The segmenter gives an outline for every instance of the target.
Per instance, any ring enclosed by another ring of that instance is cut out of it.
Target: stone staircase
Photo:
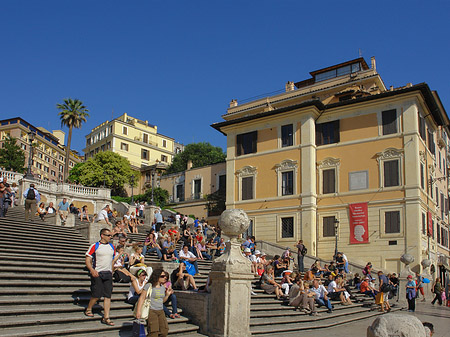
[[[90,297],[90,283],[88,275],[84,268],[84,256],[89,244],[75,229],[50,224],[51,220],[45,222],[35,218],[34,224],[24,222],[23,207],[16,207],[8,212],[7,218],[0,219],[0,257],[2,261],[0,268],[0,336],[131,336],[132,313],[131,306],[124,302],[128,290],[129,284],[114,283],[110,318],[117,324],[113,327],[100,324],[101,312],[101,302],[94,308],[95,318],[90,318],[83,315],[83,311]],[[364,305],[373,301],[357,293],[358,302],[344,307],[337,302],[332,302],[335,307],[334,312],[329,315],[324,307],[317,309],[321,316],[310,316],[295,310],[286,303],[276,300],[274,295],[268,295],[254,286],[255,296],[251,296],[250,329],[253,335],[269,335],[281,336],[303,330],[320,329],[368,318],[380,314],[375,308]],[[197,326],[191,323],[187,317],[176,319],[168,319],[171,336],[200,336]],[[205,284],[211,265],[211,261],[199,261],[200,276],[194,277],[198,286]],[[146,228],[139,227],[140,234],[129,234],[130,238],[136,241],[144,241]],[[158,262],[156,255],[146,256],[146,262]]]
[[[102,302],[94,307],[95,318],[85,317],[83,312],[90,298],[90,281],[84,263],[85,253],[90,244],[75,229],[52,225],[35,217],[34,223],[25,223],[24,218],[24,211],[21,206],[9,210],[6,218],[0,219],[0,258],[2,262],[0,268],[0,336],[90,336],[131,336],[132,315],[131,306],[124,302],[129,286],[128,284],[114,283],[110,316],[116,325],[112,327],[100,324]],[[180,319],[168,319],[171,336],[202,336],[197,333],[198,327],[190,322],[188,318],[182,316]],[[137,240],[143,234],[135,234]],[[152,256],[146,258],[152,260]]]

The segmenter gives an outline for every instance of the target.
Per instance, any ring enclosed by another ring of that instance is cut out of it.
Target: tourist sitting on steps
[[[374,300],[377,294],[379,292],[377,291],[369,285],[369,280],[371,279],[367,276],[365,276],[365,277],[361,283],[360,286],[360,293],[364,294],[373,298]]]
[[[328,310],[327,311],[328,313],[332,313],[332,306],[330,301],[327,296],[328,293],[324,286],[319,283],[319,279],[314,279],[313,283],[313,287],[311,289],[315,294],[315,299],[316,303],[320,306],[326,306]]]
[[[129,257],[127,253],[125,253],[124,246],[125,245],[120,244],[116,246],[116,255],[113,261],[113,278],[115,282],[129,283],[130,282],[136,277],[133,275],[126,269],[125,264]]]
[[[179,253],[179,257],[180,261],[188,262],[189,263],[193,265],[195,269],[195,274],[196,276],[200,276],[197,259],[193,253],[189,251],[190,246],[184,246],[182,250]]]
[[[269,265],[268,264],[265,271],[262,275],[260,279],[261,285],[261,289],[263,289],[265,293],[270,294],[271,294],[275,293],[278,300],[283,299],[284,297],[282,293],[282,289],[280,284],[279,284],[275,281],[274,270],[273,266]]]
[[[198,289],[197,288],[194,278],[194,277],[187,272],[185,263],[180,263],[178,267],[172,272],[171,281],[175,289],[185,290],[189,290],[192,286],[193,291],[194,290]]]
[[[139,299],[140,296],[147,282],[148,276],[145,269],[139,269],[136,274],[136,277],[133,277],[132,282],[131,280],[129,291],[126,302],[133,305],[134,310],[134,306]]]
[[[37,210],[36,215],[38,215],[42,221],[45,221],[45,216],[47,213],[45,209],[45,204],[42,202],[41,202],[38,207]]]
[[[144,256],[148,253],[156,252],[158,256],[159,260],[160,259],[164,256],[162,256],[161,247],[157,242],[157,235],[154,229],[151,229],[145,240],[143,248],[143,254]]]
[[[164,312],[166,316],[172,318],[170,319],[180,318],[180,316],[177,312],[177,299],[172,289],[172,285],[168,272],[164,271],[164,275],[166,276],[166,281],[164,284],[165,287],[168,292],[171,293],[168,298],[167,301],[164,302],[163,307]],[[172,311],[171,313],[169,309],[168,308],[169,302],[171,303]]]
[[[309,291],[309,287],[308,283],[302,281],[300,274],[295,277],[294,283],[289,292],[289,305],[294,307],[294,311],[300,307],[300,310],[313,316],[320,315],[316,311],[314,297],[315,299],[315,292]]]
[[[273,261],[272,265],[274,268],[274,273],[275,277],[280,277],[283,272],[284,271],[288,269],[288,267],[287,265],[279,255],[275,255],[273,259]]]
[[[108,224],[110,227],[111,230],[112,226],[112,225],[108,217],[108,211],[110,210],[109,205],[106,205],[96,216],[94,221],[97,223]]]
[[[67,219],[69,211],[69,207],[70,205],[66,198],[62,198],[64,199],[58,204],[58,211],[57,211],[60,217],[62,223],[65,223]]]
[[[147,274],[147,280],[152,274],[153,268],[146,265],[144,255],[142,255],[142,248],[143,247],[136,243],[133,246],[134,253],[130,256],[129,260],[130,270],[131,274],[136,275],[137,271],[140,269],[145,269]]]
[[[334,279],[334,277],[330,275],[329,278],[330,278],[330,282],[328,286],[328,297],[332,300],[340,300],[341,304],[344,305],[349,305],[353,304],[350,298],[350,295],[345,289],[338,286],[339,280],[343,280],[341,276],[336,276]]]
[[[90,222],[90,218],[89,218],[87,205],[84,205],[81,210],[80,215],[79,213],[80,219],[81,222],[85,221],[83,219],[85,218],[87,222]]]

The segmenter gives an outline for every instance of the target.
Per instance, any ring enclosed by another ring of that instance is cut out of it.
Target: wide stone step
[[[42,244],[47,246],[52,245],[57,245],[64,246],[70,249],[70,248],[87,247],[86,248],[90,245],[86,240],[76,239],[72,237],[64,236],[51,236],[47,234],[41,236],[37,236],[33,234],[2,233],[2,239],[6,241],[15,242],[19,242],[28,243],[30,242]]]
[[[65,243],[61,242],[49,242],[47,243],[43,241],[40,242],[29,239],[27,240],[22,240],[6,238],[1,243],[7,247],[5,248],[18,248],[38,254],[44,254],[48,252],[63,252],[68,255],[74,255],[79,254],[84,255],[87,250],[88,250],[89,246],[88,244],[78,245],[74,246],[69,244],[69,242]]]
[[[0,259],[3,261],[10,261],[15,263],[19,268],[23,263],[28,262],[44,263],[48,266],[53,266],[56,268],[63,265],[74,267],[77,266],[81,266],[82,269],[85,265],[85,255],[81,255],[77,257],[67,257],[61,258],[59,257],[55,259],[52,255],[37,255],[27,251],[19,252],[18,250],[14,250],[12,253],[0,252]],[[20,260],[20,264],[16,262]]]
[[[16,219],[12,219],[7,217],[0,220],[0,228],[5,229],[31,231],[37,234],[43,234],[47,233],[53,235],[61,235],[72,234],[78,238],[83,238],[80,233],[76,231],[74,227],[70,227],[58,226],[54,224],[41,223],[37,222],[25,222],[21,220]]]
[[[132,320],[128,319],[118,319],[114,320],[115,326],[108,326],[100,323],[99,318],[92,318],[91,321],[85,322],[81,324],[76,324],[46,325],[35,325],[32,330],[28,327],[14,327],[2,329],[2,337],[24,337],[47,336],[63,336],[73,334],[81,336],[85,336],[86,333],[95,333],[98,337],[100,332],[107,336],[116,336],[121,335],[123,331],[131,330],[132,324]],[[197,326],[187,323],[177,323],[170,319],[169,324],[169,335],[183,334],[190,332],[194,332],[198,330]]]
[[[308,330],[312,330],[326,328],[361,320],[380,315],[381,313],[377,311],[367,311],[365,312],[357,313],[350,315],[337,315],[336,313],[330,314],[324,314],[321,316],[312,316],[316,318],[308,322],[274,324],[263,326],[251,326],[250,328],[252,335],[290,336],[300,336],[299,331]],[[328,319],[320,319],[325,315],[329,315]],[[318,330],[318,336],[322,335]],[[392,312],[400,309],[393,309]]]
[[[7,246],[0,246],[0,253],[15,253],[19,249],[25,253],[43,256],[51,256],[58,257],[62,259],[66,257],[73,258],[84,258],[84,254],[87,250],[83,253],[82,250],[73,253],[68,249],[61,249],[49,247],[34,247],[24,244],[18,244],[12,243]]]
[[[76,294],[77,295],[68,293],[64,295],[48,295],[44,296],[34,295],[25,294],[20,296],[10,296],[0,295],[0,307],[5,306],[14,306],[15,308],[19,308],[23,305],[27,306],[30,305],[42,304],[61,303],[69,303],[76,304],[86,302],[90,300],[90,291],[86,290],[85,292],[80,292]],[[111,300],[112,302],[119,301],[125,301],[127,293],[118,291],[112,294]]]

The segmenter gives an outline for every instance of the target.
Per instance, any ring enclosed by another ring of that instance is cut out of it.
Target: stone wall
[[[195,324],[199,326],[200,330],[199,332],[207,335],[210,330],[210,314],[212,313],[211,300],[211,295],[208,293],[195,293],[184,291],[175,291],[177,299],[178,307],[183,310],[183,315],[186,315]]]

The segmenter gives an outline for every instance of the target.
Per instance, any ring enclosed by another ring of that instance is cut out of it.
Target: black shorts
[[[107,298],[111,298],[112,291],[113,287],[113,280],[112,273],[108,271],[101,271],[103,272],[99,272],[99,277],[92,277],[91,275],[91,293],[93,298],[99,298],[103,297]]]

